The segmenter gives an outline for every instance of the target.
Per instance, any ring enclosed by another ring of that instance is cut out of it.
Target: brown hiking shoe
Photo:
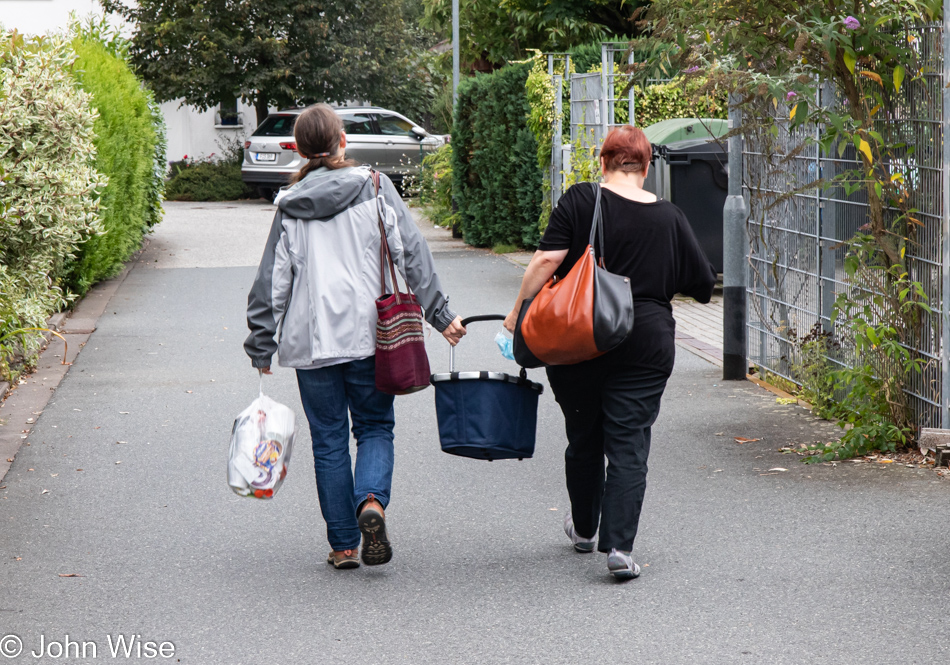
[[[332,565],[337,569],[347,569],[356,568],[360,565],[356,550],[348,549],[343,551],[331,551],[327,559],[327,563]]]

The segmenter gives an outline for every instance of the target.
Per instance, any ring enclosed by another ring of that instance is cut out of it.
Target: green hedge
[[[241,176],[241,164],[232,160],[184,160],[171,164],[171,176],[166,186],[166,195],[169,200],[182,201],[224,201],[257,197],[256,191],[243,182]]]
[[[453,149],[452,165],[454,189],[464,238],[469,244],[487,247],[503,244],[536,247],[540,238],[538,223],[541,207],[543,175],[537,163],[537,140],[527,124],[530,111],[525,86],[531,63],[520,63],[507,66],[490,74],[480,74],[465,80],[459,86],[452,141]]]
[[[453,152],[451,143],[448,143],[428,155],[422,160],[422,169],[419,189],[420,201],[429,219],[438,226],[450,226],[454,224],[455,220],[452,208],[452,158]]]
[[[94,128],[97,153],[96,168],[110,179],[101,199],[101,234],[91,238],[83,245],[70,273],[69,281],[70,289],[83,294],[96,282],[118,273],[127,259],[141,246],[143,235],[156,218],[153,204],[156,194],[153,182],[157,141],[149,96],[124,59],[99,42],[91,39],[78,38],[72,43],[77,55],[76,76],[83,89],[92,95],[92,105],[98,113]]]
[[[98,198],[105,181],[95,168],[94,118],[88,94],[80,90],[71,73],[75,56],[68,42],[58,36],[27,40],[16,32],[0,33],[0,217],[0,377],[11,379],[11,357],[30,357],[39,344],[39,337],[14,334],[17,329],[43,326],[48,317],[68,302],[69,295],[62,284],[67,265],[81,243],[98,230]]]

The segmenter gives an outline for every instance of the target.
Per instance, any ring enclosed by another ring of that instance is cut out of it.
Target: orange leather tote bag
[[[569,365],[593,359],[619,346],[631,333],[634,321],[634,308],[629,278],[608,272],[604,266],[604,244],[600,186],[594,183],[596,200],[589,243],[584,253],[563,279],[551,278],[534,298],[523,303],[515,333],[514,353],[519,363],[526,367],[545,365]],[[594,245],[599,236],[600,258],[596,256]]]

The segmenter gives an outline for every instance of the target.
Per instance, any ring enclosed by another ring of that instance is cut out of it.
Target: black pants
[[[672,361],[651,367],[630,363],[626,354],[612,352],[594,360],[570,366],[548,367],[547,372],[550,384],[565,417],[568,446],[565,456],[566,478],[575,528],[579,535],[590,538],[600,529],[598,548],[603,553],[613,548],[628,552],[632,550],[645,492],[651,428],[659,413],[660,401],[672,369]],[[605,455],[607,460],[606,474],[604,466]]]

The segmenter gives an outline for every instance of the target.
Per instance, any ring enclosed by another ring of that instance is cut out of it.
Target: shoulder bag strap
[[[380,183],[379,172],[375,170],[371,170],[371,175],[374,187],[378,222],[381,237],[380,248],[380,269],[381,295],[386,295],[386,289],[385,268],[387,264],[391,276],[394,293],[399,303],[399,292],[396,273],[388,241],[379,201],[380,193]]]
[[[595,204],[591,230],[589,240],[589,244],[592,248],[595,247],[595,239],[599,236],[599,246],[600,252],[599,265],[604,268],[604,257],[605,253],[604,244],[604,238],[602,214],[601,203],[601,186],[597,183],[592,183],[595,190]]]

